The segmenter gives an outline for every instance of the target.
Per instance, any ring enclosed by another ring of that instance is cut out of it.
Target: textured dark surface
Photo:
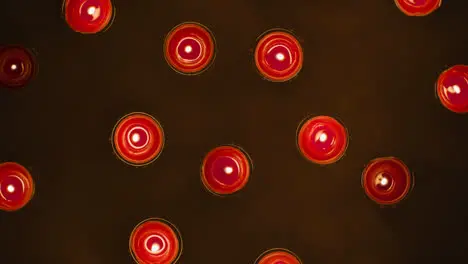
[[[304,262],[325,264],[450,263],[467,252],[467,224],[468,116],[454,114],[443,108],[435,97],[434,85],[439,73],[452,64],[468,64],[468,0],[445,1],[440,9],[428,17],[414,18],[404,16],[390,0],[255,1],[251,0],[199,1],[134,1],[114,0],[118,15],[109,31],[93,36],[85,36],[72,32],[61,17],[61,1],[31,1],[3,0],[0,4],[0,44],[22,44],[38,51],[39,75],[31,85],[20,91],[0,90],[0,159],[17,161],[30,168],[37,185],[36,195],[27,207],[15,213],[0,213],[0,262],[7,264],[39,263],[102,264],[133,263],[128,251],[129,234],[138,222],[148,217],[163,217],[178,226],[183,236],[184,250],[180,263],[228,264],[253,263],[259,254],[271,247],[286,247],[298,254]],[[164,127],[167,138],[165,149],[157,161],[144,169],[127,166],[113,155],[109,137],[115,121],[131,111],[145,111],[157,117]],[[203,23],[215,33],[218,49],[215,64],[201,75],[189,77],[175,73],[165,62],[162,51],[165,34],[178,23],[191,20]],[[275,27],[290,29],[302,40],[305,57],[303,70],[293,82],[280,84],[263,81],[255,71],[252,54],[256,39],[264,31]],[[224,143],[236,143],[248,151],[255,165],[251,181],[239,195],[223,199],[211,195],[202,188],[199,178],[200,161],[210,149]],[[324,114],[340,118],[348,128],[351,138],[347,154],[338,164],[322,167],[306,162],[296,149],[295,136],[298,123],[309,114]],[[367,199],[360,185],[361,173],[365,164],[376,156],[396,156],[404,160],[415,174],[417,184],[408,199],[395,208],[382,209]]]

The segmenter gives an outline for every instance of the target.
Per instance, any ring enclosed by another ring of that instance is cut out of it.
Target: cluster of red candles
[[[155,118],[146,113],[136,112],[123,116],[114,127],[112,134],[112,145],[115,153],[122,161],[133,166],[144,166],[156,160],[163,150],[165,139],[163,128]],[[208,68],[215,58],[216,44],[213,34],[209,29],[198,23],[191,22],[178,25],[167,34],[164,45],[164,55],[169,66],[179,73],[190,75],[199,74]],[[286,82],[296,77],[300,71],[303,63],[303,54],[301,44],[292,33],[281,29],[266,31],[258,40],[254,55],[254,61],[260,75],[267,80],[275,82]],[[201,182],[208,191],[219,196],[231,195],[241,190],[248,183],[252,168],[252,160],[245,150],[233,145],[223,145],[213,149],[207,153],[201,165]],[[297,145],[300,152],[307,160],[320,165],[329,165],[338,161],[345,154],[348,144],[348,132],[342,122],[330,116],[312,116],[300,123],[297,132]],[[129,246],[131,254],[136,262],[142,264],[169,264],[177,261],[182,251],[182,242],[180,233],[176,227],[166,219],[150,218],[138,224],[130,235]],[[394,205],[406,197],[413,185],[413,179],[410,171],[402,161],[394,157],[382,157],[370,161],[363,171],[361,178],[364,191],[370,199],[381,205]],[[64,0],[63,12],[65,20],[73,30],[85,34],[92,34],[104,31],[109,28],[115,13],[111,0]],[[15,211],[25,206],[31,199],[34,193],[34,182],[28,170],[18,163],[7,162],[0,164],[0,210]],[[12,89],[27,85],[37,71],[37,63],[33,52],[20,46],[2,46],[0,50],[0,85]],[[456,113],[468,113],[468,66],[456,65],[442,72],[436,82],[436,93],[443,106]],[[421,16],[430,14],[441,5],[441,0],[395,0],[396,6],[408,16]],[[300,260],[295,254],[285,249],[271,249],[262,254],[254,263],[261,264],[300,264]]]

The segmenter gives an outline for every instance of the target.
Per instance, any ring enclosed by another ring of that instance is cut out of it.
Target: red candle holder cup
[[[255,50],[254,58],[257,69],[262,76],[269,81],[280,82],[284,82],[292,79],[300,72],[303,62],[303,50],[298,40],[290,33],[281,29],[274,29],[266,32],[260,37]]]
[[[395,3],[398,8],[405,14],[409,16],[425,16],[430,14],[440,7],[442,2],[442,0],[395,0]]]
[[[145,113],[135,112],[122,117],[117,123],[113,131],[112,140],[114,151],[121,160],[131,165],[138,166],[147,165],[155,160],[161,153],[164,145],[164,133],[162,127],[156,119],[148,114]]]
[[[175,226],[166,220],[157,218],[151,218],[142,222],[135,227],[130,236],[129,245],[131,254],[136,263],[141,264],[173,264],[178,260],[182,252],[182,242],[180,233]]]
[[[32,199],[34,192],[34,183],[32,178],[28,170],[20,164],[12,162],[0,163],[0,210],[7,211],[16,211],[22,208]]]
[[[452,111],[456,113],[468,113],[468,66],[464,65],[456,65],[441,73],[438,79],[436,86],[436,92],[439,99],[443,106]]]
[[[362,175],[362,185],[367,196],[376,203],[383,205],[393,205],[398,203],[406,197],[412,186],[412,177],[408,168],[402,161],[394,157],[387,157],[385,158],[379,158],[371,161],[366,167]]]
[[[299,126],[297,137],[297,144],[300,151],[305,158],[314,163],[325,165],[333,163],[339,160],[344,154],[348,145],[348,134],[346,129],[343,124],[331,117],[327,116],[319,116],[307,119]]]
[[[107,30],[110,26],[113,20],[113,17],[115,13],[111,0],[64,0],[63,7],[63,12],[65,20],[71,29],[82,34],[93,34]]]
[[[190,75],[199,74],[208,68],[214,60],[216,46],[214,37],[208,28],[198,23],[192,22],[188,22],[177,25],[169,32],[165,40],[164,49],[165,58],[168,64],[178,73]]]
[[[206,189],[212,193],[220,196],[233,194],[245,187],[249,179],[251,171],[251,161],[248,155],[244,151],[237,147],[231,146],[220,146],[210,151],[204,158],[201,169],[201,180]]]
[[[270,249],[259,256],[259,257],[255,262],[255,264],[300,264],[303,262],[294,253],[286,249]]]
[[[26,86],[33,78],[37,72],[37,66],[36,62],[35,57],[32,52],[27,49],[23,48],[19,46],[4,46],[0,48],[0,85],[9,88],[18,88]]]

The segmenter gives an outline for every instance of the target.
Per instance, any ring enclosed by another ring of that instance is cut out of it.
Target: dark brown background
[[[335,264],[450,263],[467,252],[467,218],[468,116],[454,114],[443,108],[435,97],[434,85],[439,73],[451,65],[468,63],[468,0],[445,1],[440,9],[429,17],[413,18],[403,15],[390,0],[255,1],[251,0],[197,1],[136,1],[114,0],[118,15],[110,30],[102,34],[87,36],[72,32],[61,17],[61,1],[32,1],[2,0],[0,6],[0,44],[23,44],[37,51],[41,70],[34,82],[21,91],[0,90],[0,159],[20,162],[31,169],[37,185],[35,198],[22,211],[0,214],[0,262],[7,264],[39,263],[102,264],[133,263],[128,251],[128,237],[134,226],[146,217],[163,217],[173,222],[183,234],[184,250],[180,262],[187,264],[252,264],[259,254],[271,247],[286,247],[297,253],[305,263]],[[166,147],[158,160],[144,169],[127,166],[113,155],[109,139],[113,126],[120,117],[132,111],[145,111],[157,117],[164,127],[167,137]],[[199,21],[214,32],[218,48],[215,64],[201,75],[189,77],[175,73],[165,62],[162,51],[165,34],[175,25],[187,21]],[[214,197],[204,190],[199,180],[199,167],[204,154],[218,144],[235,143],[247,149],[255,165],[251,181],[240,194],[225,199]],[[252,50],[259,35],[273,27],[292,29],[302,42],[305,59],[303,70],[294,81],[280,84],[262,80],[253,66]],[[347,155],[335,165],[320,167],[304,160],[295,147],[296,125],[309,114],[324,114],[340,118],[346,124],[351,137]],[[374,157],[389,155],[402,158],[416,175],[416,186],[408,199],[395,208],[382,209],[367,199],[359,183],[363,166]]]

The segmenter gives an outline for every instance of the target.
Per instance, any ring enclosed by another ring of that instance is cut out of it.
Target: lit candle
[[[14,211],[18,210],[22,208],[31,200],[34,193],[34,183],[32,178],[28,170],[21,165],[17,163],[10,162],[0,163],[0,210],[9,211]]]
[[[440,7],[442,2],[442,0],[395,0],[395,3],[398,8],[405,14],[409,16],[425,16],[430,14]]]
[[[296,255],[292,252],[286,249],[271,249],[261,254],[255,262],[255,264],[300,264],[302,263],[298,256]]]
[[[24,48],[17,46],[6,46],[4,47],[0,47],[0,86],[4,86],[10,88],[18,88],[23,87],[29,83],[34,76],[37,70],[37,67],[35,57],[30,51]]]
[[[63,11],[65,19],[71,29],[77,32],[85,34],[94,34],[105,30],[110,27],[114,13],[113,6],[111,0],[64,0]]]
[[[378,204],[387,205],[391,205],[396,204],[406,197],[410,190],[412,180],[410,172],[406,165],[399,159],[392,157],[388,157],[384,158],[379,158],[371,161],[366,167],[362,176],[362,185],[367,196]]]
[[[459,113],[468,113],[468,66],[464,65],[456,65],[441,73],[438,79],[436,86],[436,91],[440,101],[446,108],[454,112]]]
[[[181,255],[182,247],[181,237],[179,232],[175,226],[166,220],[157,218],[151,218],[142,222],[135,227],[130,236],[130,251],[134,259],[137,263],[148,264],[154,263],[163,264],[171,264],[176,262]]]
[[[303,55],[302,48],[298,40],[290,33],[284,30],[277,30],[275,31],[269,31],[263,34],[257,44],[254,55],[255,63],[260,74],[267,80],[278,82],[282,82],[290,80],[296,76],[301,71],[303,60]]]
[[[339,160],[345,153],[348,143],[348,135],[345,127],[334,118],[326,116],[318,116],[308,119],[302,123],[298,131],[297,140],[298,148],[305,158],[317,164],[330,164]]]
[[[214,37],[208,28],[198,23],[181,23],[170,31],[165,40],[164,52],[165,58],[171,68],[180,73],[185,74],[199,74],[208,68],[213,61],[215,56],[215,42]]]
[[[201,178],[204,185],[209,191],[215,194],[222,195],[232,194],[242,189],[247,183],[250,177],[251,165],[250,159],[244,151],[236,147],[230,146],[221,146],[210,151],[204,159],[201,171]]]
[[[151,116],[145,113],[137,113],[128,114],[119,120],[113,131],[112,141],[115,153],[126,163],[137,166],[147,165],[156,159],[162,151],[164,144],[164,135],[163,130],[158,121]]]

